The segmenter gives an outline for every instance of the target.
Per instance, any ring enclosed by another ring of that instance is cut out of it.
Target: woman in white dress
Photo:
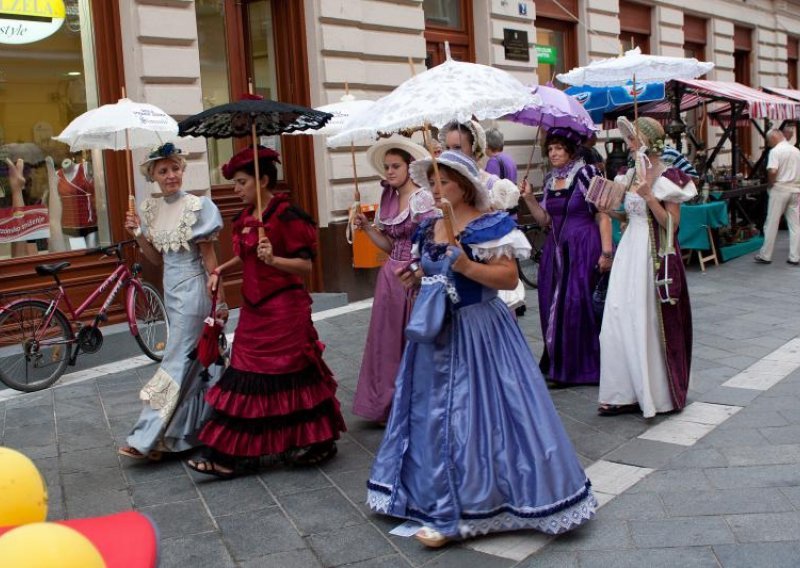
[[[639,118],[635,126],[622,117],[617,125],[627,138],[637,166],[614,180],[629,187],[624,200],[624,213],[608,211],[615,218],[628,222],[615,255],[608,288],[600,337],[601,365],[599,397],[601,416],[641,412],[646,419],[660,413],[680,410],[685,406],[690,374],[692,335],[691,310],[685,276],[676,236],[680,219],[680,204],[696,196],[697,190],[690,178],[680,171],[663,163],[659,157],[664,145],[665,130],[652,118]],[[670,272],[671,284],[663,285],[665,265]]]

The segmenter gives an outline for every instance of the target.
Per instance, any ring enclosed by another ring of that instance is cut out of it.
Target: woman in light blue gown
[[[163,288],[169,326],[169,336],[160,367],[139,394],[144,404],[139,418],[127,440],[127,444],[118,450],[120,454],[136,459],[159,460],[164,452],[182,452],[200,444],[194,438],[207,413],[203,398],[211,377],[218,375],[216,365],[207,371],[189,355],[196,346],[211,308],[211,302],[206,290],[207,274],[218,266],[213,242],[223,225],[220,212],[208,196],[199,197],[181,190],[183,174],[186,164],[181,152],[171,144],[165,144],[152,152],[140,168],[148,181],[158,183],[162,196],[146,198],[141,206],[141,215],[128,214],[125,227],[135,238],[143,253],[154,264],[163,264]],[[217,310],[220,317],[227,318],[227,305],[218,301]]]
[[[489,194],[479,180],[475,162],[458,151],[445,151],[438,159],[440,188],[431,190],[452,203],[454,229],[460,244],[448,246],[443,220],[424,220],[413,237],[424,274],[423,288],[446,279],[455,289],[442,328],[432,341],[408,341],[396,382],[396,392],[387,428],[368,481],[368,505],[378,512],[423,523],[416,537],[427,546],[438,547],[451,540],[500,531],[532,528],[552,535],[574,529],[593,517],[597,504],[590,484],[559,419],[535,359],[516,321],[497,295],[497,290],[513,288],[518,275],[514,259],[530,253],[530,246],[506,212],[483,213],[489,209]],[[430,158],[412,163],[412,177],[417,184],[428,189],[434,184]],[[434,322],[434,313],[412,314],[412,323],[419,316]],[[427,307],[422,291],[414,310]],[[403,279],[410,284],[416,277],[407,273]]]

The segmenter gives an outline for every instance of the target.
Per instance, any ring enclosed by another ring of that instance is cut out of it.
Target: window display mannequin
[[[60,195],[58,191],[52,189],[47,192],[44,202],[48,208],[50,232],[50,237],[48,243],[48,248],[49,252],[62,252],[68,250],[65,240],[61,223],[62,215],[62,205]],[[48,155],[45,160],[50,188],[57,188],[58,184],[58,179],[53,158]]]
[[[97,215],[95,205],[95,188],[87,166],[84,161],[76,164],[71,158],[67,158],[61,162],[61,168],[57,173],[57,187],[62,206],[61,224],[64,234],[70,238],[70,248],[84,248],[97,245]],[[78,238],[85,242],[75,242]]]

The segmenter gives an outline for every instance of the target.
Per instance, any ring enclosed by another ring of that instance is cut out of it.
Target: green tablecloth
[[[684,249],[690,249],[707,250],[711,248],[706,227],[716,229],[728,225],[729,221],[727,202],[722,201],[699,204],[681,205],[681,216],[678,236],[680,247]],[[613,241],[618,242],[621,236],[618,223],[615,219],[613,226]]]

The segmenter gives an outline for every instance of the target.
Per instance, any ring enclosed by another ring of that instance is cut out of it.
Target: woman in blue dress
[[[446,151],[438,158],[440,182],[434,192],[436,199],[445,198],[452,204],[454,229],[460,244],[448,246],[444,221],[437,219],[424,220],[413,237],[424,275],[423,286],[446,280],[457,303],[448,301],[449,308],[440,332],[430,342],[408,341],[397,378],[396,392],[387,429],[368,480],[368,505],[377,512],[423,523],[416,537],[427,546],[436,547],[450,541],[503,530],[534,529],[555,535],[575,528],[593,517],[597,505],[588,480],[559,419],[531,350],[513,316],[497,296],[497,290],[513,288],[518,277],[514,257],[525,257],[531,248],[506,212],[489,212],[489,193],[479,179],[476,163],[458,151]],[[410,172],[416,184],[429,189],[434,185],[431,159],[415,161]],[[403,280],[409,285],[423,274],[406,273]],[[418,300],[414,310],[430,305]]]
[[[141,206],[141,216],[131,213],[127,215],[125,226],[150,262],[163,265],[163,284],[169,327],[169,335],[160,367],[139,393],[144,405],[138,420],[119,453],[131,458],[158,461],[165,452],[181,452],[199,445],[195,435],[207,412],[203,397],[209,381],[208,371],[189,356],[196,346],[211,308],[211,301],[206,291],[207,274],[218,267],[214,244],[222,225],[221,213],[209,197],[200,197],[181,190],[186,162],[180,150],[169,143],[154,150],[141,165],[141,171],[147,180],[159,186],[161,196],[145,198]],[[227,319],[227,307],[221,300],[217,305],[218,314]],[[218,369],[214,367],[210,372],[216,376]]]

